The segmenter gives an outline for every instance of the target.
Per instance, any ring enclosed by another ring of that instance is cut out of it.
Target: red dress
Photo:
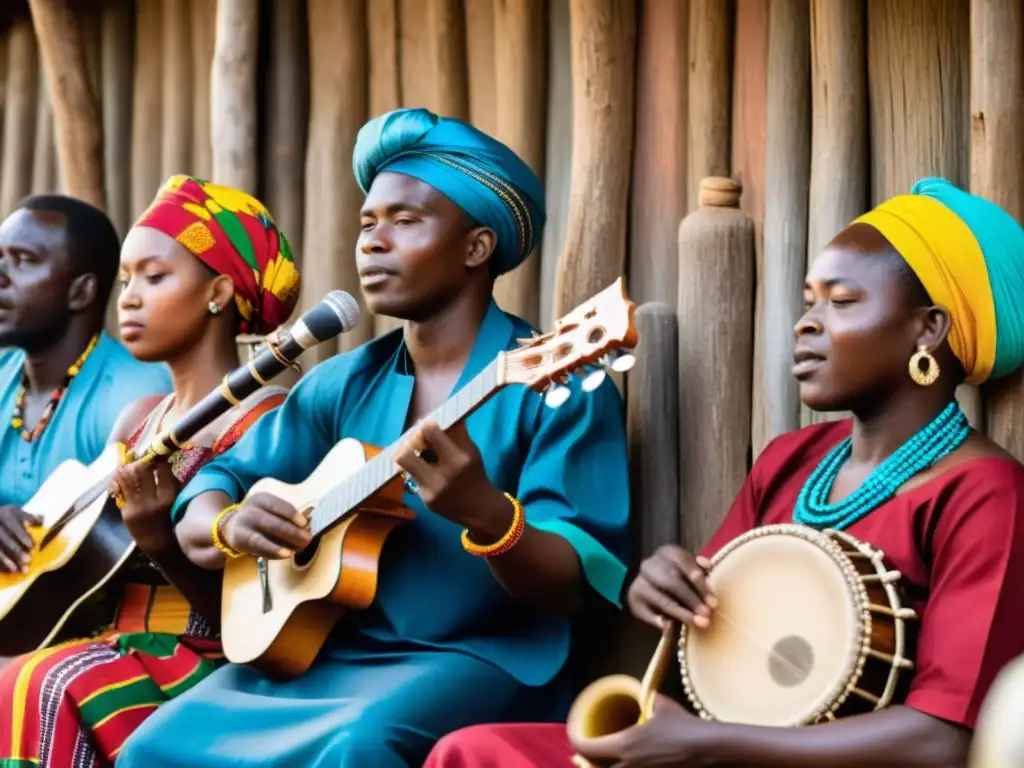
[[[881,548],[908,585],[907,605],[917,611],[921,624],[916,654],[916,672],[904,704],[927,714],[973,728],[983,698],[1003,665],[1024,652],[1024,466],[1010,459],[980,458],[965,462],[897,496],[847,529],[852,536]],[[728,515],[702,552],[708,556],[736,537],[758,525],[791,522],[794,503],[808,476],[834,445],[850,434],[851,424],[849,420],[817,425],[778,437],[762,451]],[[424,768],[520,768],[568,765],[573,752],[561,724],[500,724],[471,727],[454,733],[437,743]]]

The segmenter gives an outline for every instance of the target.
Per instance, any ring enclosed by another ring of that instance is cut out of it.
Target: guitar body
[[[403,501],[404,486],[401,477],[397,477],[295,556],[286,560],[266,560],[266,578],[261,578],[258,559],[246,556],[228,560],[225,566],[222,601],[222,641],[225,655],[231,662],[250,665],[272,678],[283,679],[299,676],[310,667],[333,628],[347,610],[365,610],[375,597],[378,579],[378,563],[386,538],[398,525],[414,517]],[[267,478],[253,485],[248,495],[266,492],[291,503],[300,511],[309,510],[324,496],[380,450],[349,438],[338,443],[304,482],[293,485]]]
[[[0,655],[11,656],[45,647],[60,637],[63,629],[76,610],[108,582],[134,550],[134,542],[122,522],[120,512],[107,493],[102,494],[64,527],[40,550],[39,544],[50,525],[95,484],[97,478],[113,472],[119,462],[119,448],[112,444],[90,466],[71,460],[60,464],[23,509],[43,519],[43,526],[28,529],[35,543],[27,573],[0,573]]]

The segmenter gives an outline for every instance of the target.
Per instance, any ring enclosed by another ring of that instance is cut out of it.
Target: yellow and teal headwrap
[[[990,201],[965,192],[942,178],[925,178],[913,185],[910,194],[892,198],[856,220],[870,225],[879,231],[905,259],[935,304],[945,307],[952,317],[949,345],[965,370],[967,383],[976,384],[1011,373],[1024,362],[1024,231],[1012,216]]]
[[[489,227],[497,234],[497,244],[493,257],[496,275],[512,270],[529,255],[540,238],[546,220],[543,186],[528,165],[505,145],[467,124],[454,119],[439,117],[424,108],[397,110],[375,118],[362,127],[358,134],[353,155],[353,172],[360,187],[365,194],[376,176],[383,171],[401,173],[418,179],[437,189],[469,215],[477,224]]]

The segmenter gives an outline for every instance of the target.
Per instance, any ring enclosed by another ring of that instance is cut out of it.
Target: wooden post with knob
[[[728,178],[712,177],[700,181],[699,210],[687,215],[679,229],[679,290],[677,311],[679,320],[679,505],[683,546],[694,551],[704,545],[722,521],[747,475],[750,453],[755,261],[753,221],[738,208],[742,185]]]

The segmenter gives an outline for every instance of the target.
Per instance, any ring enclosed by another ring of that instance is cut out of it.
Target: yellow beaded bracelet
[[[505,492],[505,496],[513,506],[514,512],[512,521],[508,530],[498,541],[488,545],[479,545],[471,541],[468,529],[463,530],[461,539],[464,549],[471,554],[482,557],[492,557],[502,554],[510,549],[520,538],[525,527],[525,515],[523,507],[519,500]]]
[[[214,519],[212,526],[211,533],[212,541],[215,547],[222,552],[229,558],[236,558],[242,556],[244,553],[237,551],[226,545],[221,538],[220,531],[223,522],[227,515],[238,509],[241,505],[237,503],[228,506],[221,510]]]

